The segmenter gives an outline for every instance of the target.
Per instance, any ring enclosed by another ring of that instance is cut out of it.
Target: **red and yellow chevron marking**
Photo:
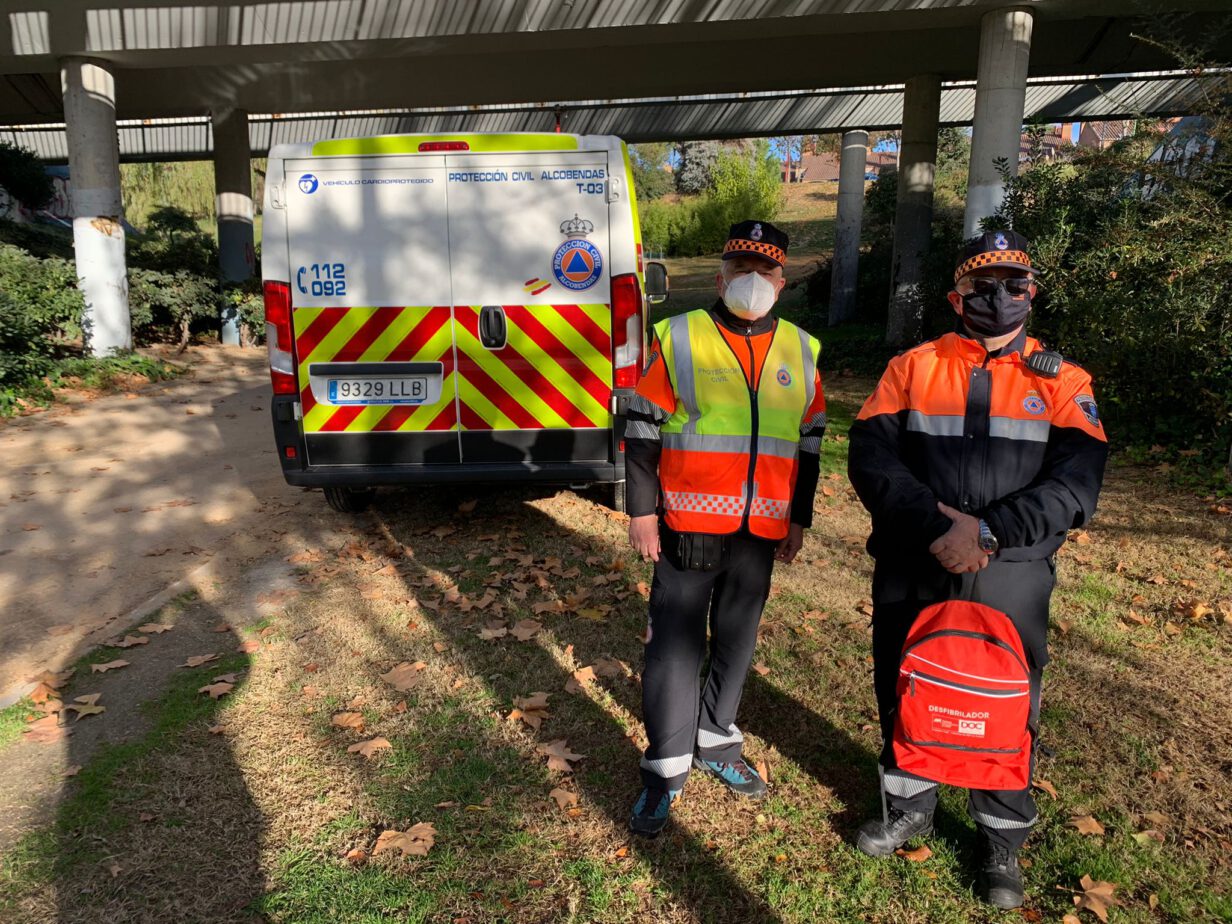
[[[503,306],[507,323],[507,345],[498,351],[487,350],[477,337],[480,306],[459,306],[455,308],[458,368],[456,377],[462,430],[489,430],[612,427],[610,404],[612,374],[610,306],[603,304],[579,305]]]
[[[294,316],[304,432],[355,432],[446,430],[457,428],[451,313],[449,306],[431,307],[399,307],[295,308]],[[361,362],[366,361],[430,361],[443,363],[443,380],[440,401],[430,405],[403,405],[335,406],[317,403],[310,387],[309,366],[315,362]]]

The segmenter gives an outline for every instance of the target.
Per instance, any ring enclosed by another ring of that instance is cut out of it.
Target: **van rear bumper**
[[[348,486],[356,487],[415,484],[518,483],[546,483],[565,484],[583,482],[608,483],[624,480],[624,468],[610,463],[498,463],[494,464],[458,465],[346,466],[312,467],[283,472],[289,485],[307,487]]]

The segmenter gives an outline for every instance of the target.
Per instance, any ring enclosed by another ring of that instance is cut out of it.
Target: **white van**
[[[381,136],[275,146],[269,155],[263,219],[262,262],[276,442],[285,478],[294,485],[322,487],[334,508],[353,512],[368,505],[378,484],[524,481],[610,485],[612,504],[623,509],[623,409],[640,376],[646,333],[646,287],[655,303],[666,297],[666,274],[661,264],[645,266],[627,148],[617,137],[527,133]]]

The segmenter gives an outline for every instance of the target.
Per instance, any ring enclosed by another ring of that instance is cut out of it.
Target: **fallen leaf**
[[[77,720],[84,716],[100,714],[105,711],[105,707],[96,705],[102,694],[100,693],[95,693],[76,697],[73,703],[65,705],[65,710],[72,710],[77,712]]]
[[[46,670],[34,677],[30,678],[30,682],[39,683],[44,684],[54,690],[57,690],[68,682],[75,673],[75,669],[69,669],[65,671],[56,673]]]
[[[347,748],[348,753],[357,753],[366,758],[371,758],[378,752],[383,750],[392,749],[391,743],[384,737],[375,737],[375,738],[352,745]]]
[[[130,662],[122,660],[109,661],[111,662],[91,664],[91,673],[104,673],[110,670],[128,666]]]
[[[25,531],[35,531],[41,529],[41,525],[30,523],[26,523],[21,527]]]
[[[584,692],[584,684],[596,681],[595,671],[592,667],[588,666],[575,671],[565,685],[566,692],[574,694],[580,694]]]
[[[354,865],[362,865],[368,858],[367,852],[358,848],[349,850],[344,856],[344,860]]]
[[[221,682],[229,683],[233,684],[237,682],[238,673],[234,672],[230,673],[219,675],[212,678],[212,682],[216,683]]]
[[[365,720],[363,714],[359,712],[341,712],[334,715],[331,720],[331,725],[340,728],[353,729],[360,732],[364,730]]]
[[[212,735],[219,735],[225,733],[225,725],[221,724],[216,725],[208,727],[208,732]]]
[[[550,716],[547,706],[548,693],[540,691],[523,698],[514,698],[514,708],[510,714],[508,719],[515,720],[519,719],[532,728],[538,730],[541,726],[542,720]]]
[[[231,631],[231,627],[229,623],[223,622],[214,627],[211,631],[217,633],[223,633]]]
[[[578,804],[578,796],[576,793],[557,787],[550,792],[549,796],[557,802],[559,808],[563,810]]]
[[[755,663],[752,668],[758,675],[765,676],[771,672],[770,668],[762,662]]]
[[[1144,819],[1157,827],[1165,827],[1169,825],[1171,821],[1170,817],[1164,813],[1156,812],[1149,812],[1144,814]]]
[[[542,627],[542,624],[534,620],[528,619],[524,619],[515,624],[510,630],[510,634],[519,641],[528,641],[538,633]]]
[[[190,656],[184,663],[179,666],[183,667],[194,668],[218,659],[216,652],[211,654],[198,656]]]
[[[138,627],[138,631],[150,634],[161,634],[170,630],[175,627],[170,624],[150,623]]]
[[[127,635],[122,638],[114,638],[103,643],[109,647],[128,648],[140,645],[145,645],[149,643],[149,637],[139,636]]]
[[[69,729],[60,725],[58,716],[50,715],[27,724],[24,730],[26,738],[32,742],[43,743],[48,743],[57,741],[71,733]]]
[[[548,758],[548,768],[569,774],[573,769],[570,762],[582,759],[585,755],[573,753],[569,750],[566,739],[557,739],[546,745],[537,746],[537,750]]]
[[[604,657],[596,660],[592,667],[594,675],[601,677],[605,677],[612,678],[624,676],[626,672],[626,668],[623,662],[612,658]]]
[[[41,704],[53,699],[58,699],[60,695],[59,691],[44,682],[39,682],[31,691],[27,696],[36,704]]]
[[[1049,781],[1042,779],[1035,779],[1030,782],[1032,786],[1048,794],[1054,800],[1058,798],[1058,794],[1056,789]]]
[[[917,848],[909,851],[902,848],[897,849],[895,853],[900,856],[912,862],[921,863],[932,857],[932,850],[926,845],[922,845]]]
[[[1108,922],[1108,907],[1120,904],[1113,898],[1113,893],[1116,887],[1114,883],[1093,880],[1089,875],[1084,875],[1080,881],[1082,892],[1074,897],[1074,902],[1078,910],[1086,909],[1092,911],[1101,922]]]
[[[770,779],[769,766],[765,759],[757,761],[754,769],[764,782],[769,783]]]
[[[502,638],[508,634],[508,630],[503,622],[492,622],[479,631],[479,638],[483,640],[494,640]]]
[[[378,838],[372,850],[373,857],[388,850],[400,850],[403,856],[425,856],[433,846],[436,832],[433,824],[420,822],[405,832],[386,830]]]
[[[64,770],[60,775],[61,778],[65,779],[73,777],[79,774],[82,769],[82,765],[72,765]]]
[[[242,642],[236,649],[238,653],[251,654],[260,651],[261,647],[261,642],[256,639],[250,639]]]
[[[1132,835],[1135,841],[1141,845],[1154,841],[1160,843],[1165,843],[1166,839],[1162,833],[1153,829],[1148,829]]]
[[[459,513],[471,513],[476,509],[478,501],[477,499],[471,499],[460,503],[457,509]]]
[[[222,696],[230,692],[234,687],[234,683],[222,682],[218,682],[199,688],[198,693],[207,693],[212,699],[217,700]]]
[[[427,667],[425,662],[420,661],[414,663],[402,662],[384,674],[380,675],[380,678],[400,692],[406,692],[414,688],[419,681],[421,671]]]
[[[1103,835],[1105,832],[1104,826],[1090,815],[1072,817],[1068,825],[1075,827],[1081,834],[1088,835]]]

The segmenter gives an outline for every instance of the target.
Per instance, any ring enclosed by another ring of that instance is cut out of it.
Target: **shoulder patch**
[[[1074,402],[1079,408],[1089,423],[1094,427],[1098,428],[1101,426],[1096,403],[1092,395],[1088,394],[1080,394],[1074,398]]]

